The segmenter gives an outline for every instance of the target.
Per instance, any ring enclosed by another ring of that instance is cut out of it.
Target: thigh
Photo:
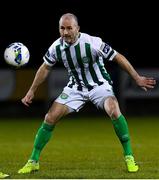
[[[84,105],[85,104],[85,100],[84,99],[81,91],[78,91],[74,89],[70,88],[66,86],[63,90],[63,91],[58,97],[55,101],[56,102],[58,102],[59,103],[67,106],[75,111],[79,111]]]
[[[49,124],[56,124],[54,123],[58,122],[59,119],[68,114],[69,114],[69,108],[65,105],[55,102],[54,102],[50,108],[48,112],[45,117],[45,122],[47,122]]]
[[[90,92],[90,96],[89,94],[90,97],[89,97],[91,101],[96,107],[104,110],[104,104],[105,100],[109,97],[115,97],[115,96],[112,88],[113,87],[108,84],[104,84],[100,86],[98,86]]]

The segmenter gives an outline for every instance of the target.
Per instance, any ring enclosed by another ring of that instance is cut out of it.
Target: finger
[[[156,80],[154,79],[147,79],[146,82],[152,84],[156,85],[154,84],[156,84]]]
[[[25,103],[27,102],[22,101],[22,103],[28,107],[29,107],[29,104]]]
[[[29,106],[29,104],[28,103],[24,103],[24,106],[25,104],[28,108]]]
[[[28,107],[29,107],[29,103],[24,99],[20,100],[22,101],[22,103]]]
[[[29,104],[27,102],[23,102],[23,104],[27,106],[28,108],[29,106]]]
[[[140,87],[145,91],[147,91],[147,88],[145,87]]]
[[[151,88],[151,89],[155,87],[152,85],[147,85],[149,84],[145,85],[146,86],[144,87]]]
[[[156,84],[156,80],[148,79],[147,80],[148,83]]]

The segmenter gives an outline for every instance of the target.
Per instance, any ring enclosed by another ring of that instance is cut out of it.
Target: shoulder
[[[62,44],[62,42],[61,38],[59,38],[56,40],[50,45],[49,50],[55,50],[57,46],[58,46]]]
[[[81,40],[85,42],[86,43],[88,43],[93,46],[97,46],[97,47],[102,45],[102,39],[99,37],[90,35],[90,34],[85,33],[81,33]]]

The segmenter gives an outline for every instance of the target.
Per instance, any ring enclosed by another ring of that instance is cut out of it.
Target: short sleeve
[[[43,57],[43,58],[44,61],[47,65],[52,66],[56,63],[56,59],[54,47],[53,45],[51,46],[50,47],[47,51]]]
[[[117,51],[112,48],[111,46],[106,43],[103,42],[99,51],[99,53],[103,58],[107,60],[112,61],[115,56],[117,55]]]

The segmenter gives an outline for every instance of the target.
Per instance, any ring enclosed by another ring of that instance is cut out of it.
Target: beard
[[[70,44],[71,43],[73,42],[73,38],[69,36],[67,36],[63,37],[63,38],[65,42]]]
[[[78,34],[73,35],[71,36],[72,35],[68,36],[70,35],[63,36],[64,41],[69,44],[71,44],[75,42],[78,38]]]

